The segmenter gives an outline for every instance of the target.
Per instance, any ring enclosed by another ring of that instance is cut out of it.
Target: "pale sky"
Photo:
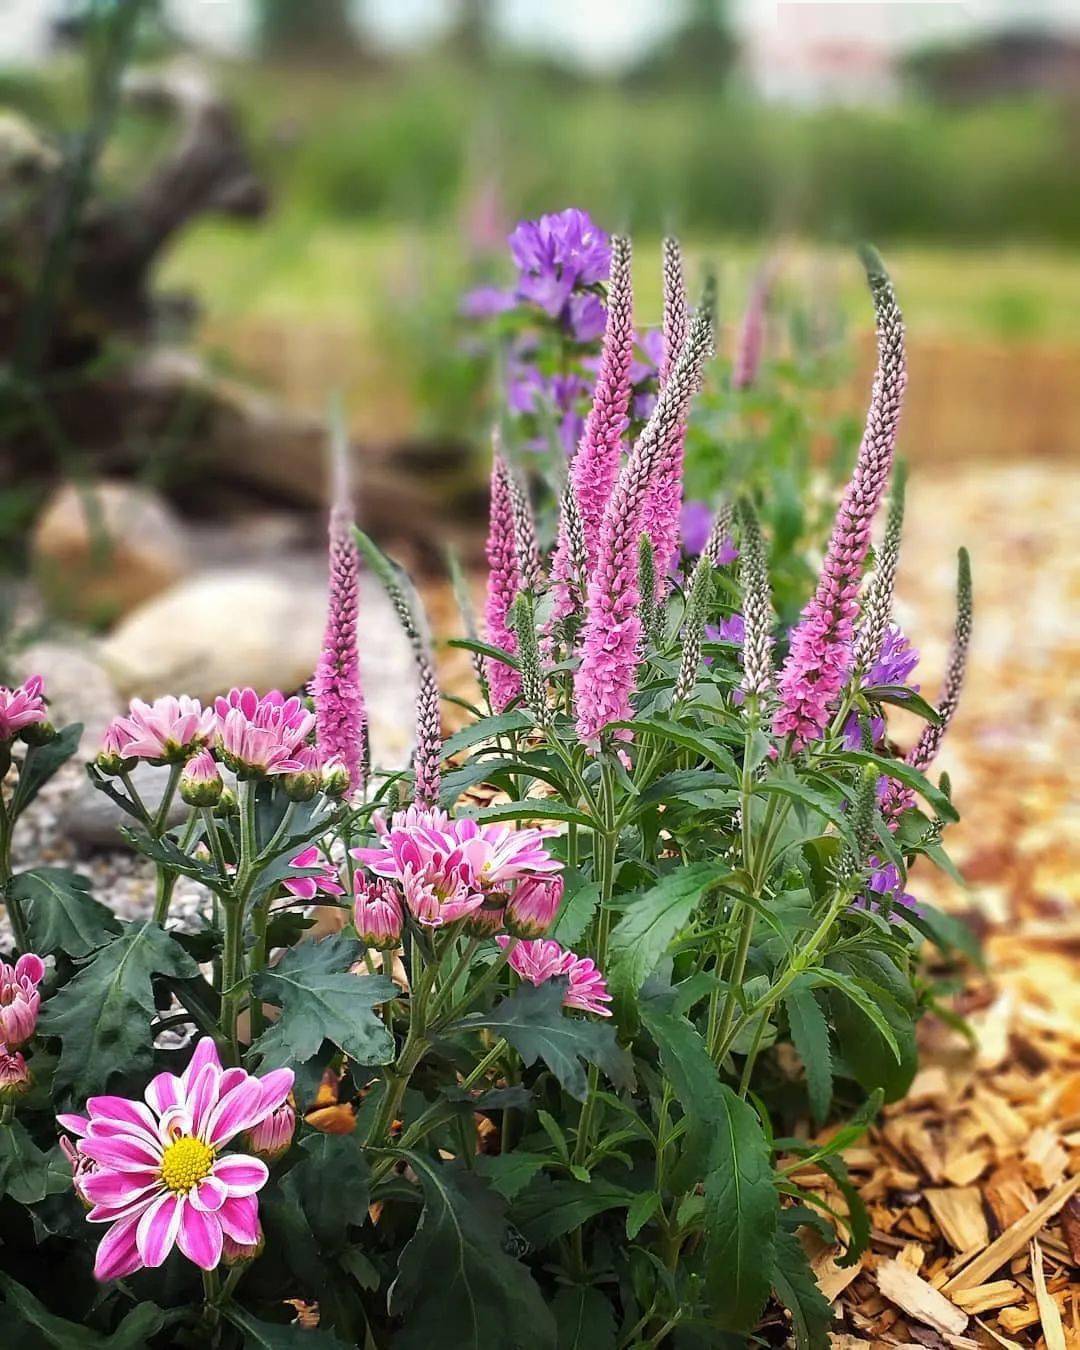
[[[1026,23],[1080,34],[1080,0],[728,0],[733,24],[741,32],[797,29],[840,40],[861,39],[904,47],[929,38],[960,36],[967,31]],[[678,19],[684,0],[494,0],[495,25],[506,40],[600,72],[620,69],[642,52]],[[357,15],[374,38],[391,48],[413,45],[437,37],[453,19],[456,0],[354,0]],[[165,0],[170,21],[192,41],[225,53],[241,54],[251,33],[252,0]],[[58,8],[56,0],[0,0],[0,64],[38,60],[46,49],[49,15]]]

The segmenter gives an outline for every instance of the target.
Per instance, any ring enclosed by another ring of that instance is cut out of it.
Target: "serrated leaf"
[[[563,802],[547,798],[527,798],[519,801],[490,806],[477,810],[462,810],[459,814],[483,822],[527,820],[550,820],[576,824],[592,829],[595,824],[594,820],[584,812]]]
[[[54,1082],[56,1093],[70,1092],[78,1101],[106,1089],[111,1076],[122,1073],[130,1077],[148,1074],[152,1068],[151,1021],[156,1012],[151,978],[156,975],[185,980],[199,977],[198,966],[159,924],[149,921],[126,925],[121,935],[103,947],[85,963],[71,981],[44,1003],[37,1027],[42,1034],[61,1037],[62,1047]]]
[[[731,874],[728,866],[712,863],[699,863],[677,868],[640,896],[631,898],[625,912],[611,933],[607,966],[609,985],[616,993],[632,993],[638,990],[655,967],[672,940],[686,925],[702,897],[711,886]]]
[[[41,745],[27,747],[9,807],[11,817],[17,817],[34,800],[41,789],[53,776],[63,764],[77,752],[84,724],[74,723],[61,729],[53,739]]]
[[[31,1292],[5,1274],[0,1273],[0,1290],[4,1298],[4,1307],[16,1323],[37,1332],[43,1343],[58,1350],[143,1350],[163,1327],[171,1317],[152,1303],[141,1303],[129,1311],[113,1333],[105,1334],[52,1314]]]
[[[962,920],[938,910],[930,904],[920,901],[917,908],[903,911],[901,917],[926,936],[942,951],[947,954],[958,952],[965,956],[976,966],[982,968],[984,964],[984,957],[977,938],[969,927]]]
[[[833,1314],[831,1306],[819,1287],[800,1242],[791,1232],[777,1232],[775,1245],[772,1284],[778,1298],[791,1314],[796,1350],[829,1350]]]
[[[634,1240],[640,1231],[644,1227],[660,1208],[662,1203],[662,1198],[657,1191],[648,1191],[635,1196],[628,1210],[626,1220],[626,1230],[628,1239]]]
[[[120,930],[120,923],[106,906],[95,900],[90,893],[91,883],[89,879],[67,868],[43,867],[16,874],[9,883],[9,893],[24,906],[32,949],[40,954],[65,953],[74,959],[85,957],[112,939]]]
[[[871,1230],[869,1216],[864,1202],[856,1186],[851,1182],[845,1162],[838,1154],[827,1154],[816,1159],[816,1165],[832,1178],[848,1206],[847,1223],[850,1232],[846,1251],[835,1261],[840,1268],[847,1268],[857,1263],[870,1244]]]
[[[302,1157],[283,1180],[281,1190],[303,1210],[313,1234],[324,1251],[335,1252],[344,1247],[348,1226],[364,1224],[370,1196],[370,1175],[362,1144],[356,1135],[333,1135],[317,1133],[303,1139],[299,1147]]]
[[[861,750],[838,752],[833,757],[843,762],[874,765],[883,774],[894,778],[924,798],[938,816],[947,821],[956,822],[960,816],[947,796],[922,774],[901,760]]]
[[[695,752],[725,775],[716,783],[719,787],[723,781],[738,782],[738,770],[731,752],[711,738],[689,725],[661,716],[637,718],[631,721],[610,723],[609,729],[625,729],[640,733],[648,733],[658,736],[669,743]]]
[[[556,1322],[558,1338],[558,1350],[612,1350],[616,1343],[616,1328],[614,1311],[610,1302],[598,1289],[590,1286],[575,1285],[559,1289],[551,1305]]]
[[[48,1193],[56,1193],[55,1177],[51,1171],[52,1155],[39,1149],[18,1118],[0,1126],[0,1196],[7,1194],[20,1204],[29,1205],[39,1203]],[[64,1190],[70,1186],[70,1168],[66,1168],[68,1174],[64,1181]]]
[[[641,1006],[642,1020],[659,1049],[663,1069],[688,1120],[688,1127],[678,1166],[681,1184],[687,1189],[702,1179],[708,1168],[708,1160],[715,1128],[725,1115],[721,1080],[701,1036],[686,1018],[664,1010],[651,1000],[644,1000]]]
[[[774,1182],[769,1145],[755,1111],[725,1084],[721,1084],[722,1116],[717,1122],[704,1189],[706,1233],[706,1280],[713,1316],[721,1330],[746,1333],[753,1327],[768,1296],[779,1210],[779,1195]]]
[[[480,719],[450,736],[443,744],[443,758],[449,758],[481,742],[494,739],[500,735],[516,732],[531,730],[535,721],[531,715],[519,710],[515,710]]]
[[[348,1350],[344,1342],[331,1333],[320,1329],[306,1329],[294,1324],[279,1324],[266,1322],[258,1319],[238,1304],[230,1300],[223,1307],[223,1315],[244,1334],[243,1350]]]
[[[613,1208],[628,1207],[635,1198],[634,1192],[596,1177],[588,1181],[571,1178],[552,1179],[539,1176],[515,1201],[511,1211],[515,1223],[534,1247],[542,1249],[567,1233],[579,1228],[590,1219]]]
[[[820,1127],[828,1116],[833,1092],[832,1059],[827,1021],[811,990],[799,987],[796,983],[785,996],[784,1001],[793,1043],[802,1060],[806,1076],[808,1097],[813,1118]]]
[[[505,1241],[507,1232],[503,1201],[476,1176],[457,1165],[442,1164],[412,1152],[407,1157],[422,1186],[425,1204],[416,1231],[400,1255],[397,1276],[389,1292],[389,1313],[405,1320],[393,1341],[398,1350],[429,1350],[432,1345],[451,1344],[458,1350],[556,1350],[555,1321],[527,1267],[507,1254]]]
[[[894,1005],[879,1006],[852,981],[842,978],[830,980],[834,987],[828,997],[837,1044],[844,1063],[857,1082],[868,1092],[881,1087],[888,1102],[898,1100],[907,1090],[916,1072],[918,1056],[913,1022],[910,1016]],[[888,1030],[887,1037],[881,1030],[882,1023]],[[839,972],[827,972],[833,978]]]
[[[475,1159],[475,1170],[488,1181],[491,1187],[507,1200],[511,1200],[528,1185],[532,1178],[552,1160],[546,1156],[519,1150],[515,1150],[507,1154],[481,1155]]]
[[[485,1028],[507,1039],[528,1067],[540,1058],[556,1076],[565,1090],[580,1101],[585,1101],[587,1084],[581,1061],[597,1065],[617,1087],[632,1087],[634,1080],[632,1059],[618,1043],[612,1025],[565,1012],[561,1004],[567,983],[562,978],[549,980],[538,986],[526,983],[488,1013],[473,1014],[455,1025],[460,1029]]]
[[[564,898],[557,917],[550,931],[549,936],[556,939],[564,946],[572,947],[581,937],[589,926],[599,904],[600,888],[598,883],[590,882],[580,886],[571,894]]]
[[[395,1052],[394,1040],[374,1009],[397,996],[397,987],[385,976],[352,975],[347,968],[362,956],[361,944],[340,934],[317,942],[305,942],[287,952],[276,966],[259,972],[252,985],[255,996],[281,1007],[281,1016],[253,1045],[266,1067],[305,1062],[315,1054],[326,1039],[360,1064],[373,1065],[391,1063]]]

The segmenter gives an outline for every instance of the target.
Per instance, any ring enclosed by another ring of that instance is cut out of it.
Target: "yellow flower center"
[[[161,1164],[161,1177],[166,1187],[175,1192],[186,1192],[211,1173],[215,1157],[215,1150],[198,1138],[185,1136],[168,1145],[164,1151]]]

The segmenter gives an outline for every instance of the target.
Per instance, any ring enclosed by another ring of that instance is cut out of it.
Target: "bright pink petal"
[[[248,1196],[230,1196],[216,1215],[224,1233],[240,1244],[250,1245],[258,1241],[260,1230],[258,1219],[258,1202],[254,1195]]]
[[[141,1268],[142,1262],[137,1246],[136,1235],[138,1219],[133,1216],[116,1222],[105,1234],[98,1247],[95,1260],[94,1273],[96,1279],[103,1282],[121,1278]]]
[[[268,1169],[260,1159],[244,1155],[236,1154],[219,1159],[214,1165],[214,1175],[226,1185],[231,1196],[251,1196],[264,1185],[268,1177]]]
[[[205,1212],[218,1212],[228,1197],[228,1191],[224,1183],[212,1174],[199,1182],[188,1194],[188,1200],[198,1209]]]
[[[319,891],[314,877],[297,877],[287,879],[284,884],[286,889],[296,898],[306,901],[312,901]]]
[[[57,1115],[57,1122],[64,1129],[77,1136],[86,1135],[89,1124],[88,1117],[73,1113],[63,1113]]]
[[[142,1139],[127,1134],[110,1137],[89,1136],[83,1141],[82,1152],[102,1167],[126,1173],[156,1170],[160,1165],[162,1153],[160,1146],[155,1147]]]
[[[260,1114],[259,1119],[269,1114],[284,1102],[294,1086],[295,1075],[293,1070],[285,1068],[269,1072],[258,1080],[261,1091]]]
[[[206,1120],[205,1128],[199,1135],[214,1147],[219,1147],[260,1118],[261,1090],[259,1081],[249,1077],[246,1081],[233,1088],[216,1106]]]
[[[166,1192],[145,1209],[137,1225],[136,1238],[139,1253],[143,1263],[149,1267],[157,1267],[161,1265],[175,1244],[185,1202],[183,1196],[170,1192]]]
[[[180,1225],[177,1237],[178,1245],[185,1256],[202,1269],[209,1270],[216,1268],[220,1260],[222,1248],[222,1230],[216,1216],[198,1210],[188,1203],[182,1209]]]
[[[190,1090],[190,1086],[201,1068],[207,1064],[213,1064],[220,1070],[221,1066],[220,1059],[215,1043],[212,1037],[207,1036],[200,1039],[182,1076],[186,1091]]]
[[[82,1186],[88,1200],[95,1204],[110,1206],[126,1206],[153,1192],[158,1184],[156,1176],[150,1172],[139,1174],[102,1171],[89,1174],[83,1179]]]
[[[167,1071],[154,1077],[145,1090],[144,1097],[149,1106],[160,1116],[169,1108],[181,1104],[184,1099],[184,1090],[181,1078]]]
[[[150,1139],[157,1138],[157,1122],[148,1107],[143,1103],[115,1096],[104,1095],[88,1098],[87,1109],[92,1123],[121,1123],[127,1127],[134,1127],[135,1134],[144,1130]]]
[[[216,1064],[206,1063],[189,1083],[187,1104],[190,1111],[195,1135],[202,1137],[204,1126],[218,1102],[221,1071]]]

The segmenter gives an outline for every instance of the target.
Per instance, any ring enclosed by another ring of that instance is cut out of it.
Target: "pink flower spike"
[[[336,758],[346,767],[352,788],[361,787],[366,734],[366,711],[361,688],[357,644],[358,588],[359,557],[351,532],[351,518],[342,484],[330,515],[329,528],[329,593],[327,619],[322,651],[310,687],[315,706],[318,748],[326,759]]]
[[[22,685],[11,688],[0,685],[0,743],[10,742],[25,727],[46,723],[48,715],[43,693],[43,676],[35,675],[27,679]]]
[[[116,1279],[145,1266],[160,1266],[174,1246],[202,1269],[214,1269],[221,1258],[224,1232],[248,1236],[258,1218],[253,1199],[268,1178],[267,1165],[257,1157],[222,1151],[236,1136],[256,1129],[282,1106],[293,1086],[292,1070],[277,1070],[258,1079],[237,1068],[223,1071],[212,1037],[199,1041],[183,1075],[160,1074],[147,1086],[145,1103],[112,1096],[90,1098],[87,1117],[59,1116],[60,1124],[77,1135],[77,1142],[63,1149],[72,1161],[77,1190],[92,1206],[87,1220],[111,1225],[96,1253],[95,1276],[102,1281]]]
[[[766,312],[775,273],[774,265],[765,264],[752,283],[739,335],[732,371],[732,387],[736,390],[745,390],[756,382],[760,368],[764,345]]]
[[[12,965],[0,962],[0,1049],[17,1050],[33,1036],[41,1002],[38,988],[45,975],[45,964],[37,954],[25,953]]]
[[[568,985],[562,1001],[564,1006],[606,1017],[612,1014],[605,1005],[612,1001],[604,978],[590,958],[579,957],[553,940],[541,940],[518,942],[510,954],[509,966],[523,978],[538,986],[555,977],[567,977]],[[504,950],[512,939],[506,936],[498,936],[496,941]]]
[[[493,645],[513,654],[517,651],[516,637],[508,623],[511,608],[522,583],[516,546],[513,508],[507,467],[497,452],[493,459],[490,494],[490,520],[486,551],[489,568],[485,614],[487,640]],[[494,708],[500,712],[521,693],[521,674],[503,661],[489,658],[485,666]]]

